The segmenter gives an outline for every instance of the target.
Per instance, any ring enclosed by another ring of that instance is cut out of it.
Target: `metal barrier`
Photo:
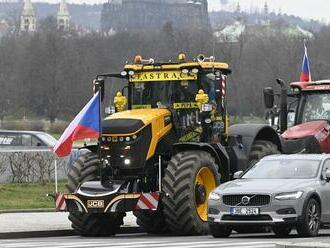
[[[33,149],[29,148],[18,147],[16,148],[0,148],[0,183],[5,183],[14,182],[18,183],[41,182],[51,181],[55,180],[57,189],[57,179],[65,179],[70,165],[73,161],[72,157],[68,157],[60,159],[55,156],[50,149],[38,148]],[[77,157],[77,151],[74,152],[74,157]]]

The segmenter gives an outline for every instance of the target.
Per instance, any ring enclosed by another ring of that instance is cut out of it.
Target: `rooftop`
[[[288,154],[290,155],[284,154],[275,154],[277,155],[272,155],[262,158],[262,160],[275,160],[273,159],[280,160],[320,160],[320,161],[326,158],[330,158],[330,154]]]

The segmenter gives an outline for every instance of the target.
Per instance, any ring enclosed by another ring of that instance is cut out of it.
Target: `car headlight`
[[[221,198],[219,194],[214,192],[211,192],[209,195],[209,200],[220,200]]]
[[[294,192],[282,193],[276,195],[275,198],[275,199],[280,200],[293,200],[298,199],[303,195],[303,191],[298,191]]]

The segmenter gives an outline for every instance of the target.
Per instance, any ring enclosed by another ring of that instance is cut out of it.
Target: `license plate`
[[[230,208],[230,211],[231,215],[258,215],[259,213],[259,208],[242,207],[238,208],[236,207],[234,208]]]

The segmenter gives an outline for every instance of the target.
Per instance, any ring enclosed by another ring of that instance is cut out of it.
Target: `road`
[[[47,247],[58,248],[84,248],[91,247],[100,248],[105,247],[128,248],[141,248],[145,247],[170,248],[174,247],[185,248],[192,247],[196,248],[209,247],[225,247],[236,248],[240,247],[251,248],[261,248],[275,247],[276,243],[290,242],[295,243],[304,243],[317,242],[328,243],[330,248],[330,230],[322,230],[320,236],[315,238],[299,238],[293,233],[290,237],[285,239],[277,238],[272,234],[268,233],[264,234],[249,234],[251,235],[233,234],[230,238],[224,239],[215,239],[211,236],[178,237],[170,236],[155,236],[144,234],[124,234],[113,237],[105,238],[85,238],[76,236],[64,237],[40,238],[21,239],[11,240],[0,240],[0,248],[43,248]]]

